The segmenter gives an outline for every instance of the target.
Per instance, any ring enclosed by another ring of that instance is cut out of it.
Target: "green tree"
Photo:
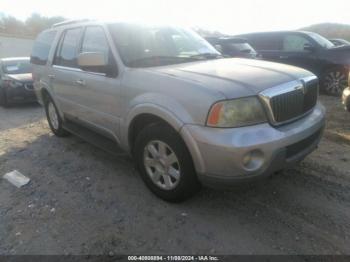
[[[46,29],[51,27],[53,24],[64,21],[66,19],[65,18],[60,16],[50,17],[41,16],[40,14],[34,13],[25,21],[25,25],[27,30],[29,34],[35,36],[42,31]]]

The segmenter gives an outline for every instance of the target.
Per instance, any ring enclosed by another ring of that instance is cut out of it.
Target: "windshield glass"
[[[31,66],[29,62],[29,60],[15,60],[13,61],[3,61],[3,70],[5,74],[20,74],[31,73]]]
[[[130,67],[141,67],[167,65],[171,64],[182,63],[202,59],[211,59],[219,57],[220,53],[213,48],[209,43],[194,32],[190,30],[174,27],[159,27],[145,26],[130,24],[111,24],[109,27],[123,62]]]
[[[333,47],[335,46],[332,42],[318,34],[314,33],[309,33],[310,37],[312,38],[319,44],[323,47],[328,49]]]
[[[232,43],[228,44],[228,47],[232,50],[236,50],[242,52],[252,53],[256,53],[256,51],[249,45],[251,44],[245,43]]]

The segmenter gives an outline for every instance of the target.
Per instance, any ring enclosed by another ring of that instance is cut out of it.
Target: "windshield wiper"
[[[189,58],[196,59],[214,59],[223,58],[223,56],[219,54],[213,53],[200,53],[202,54],[198,54],[190,56],[189,57]]]
[[[166,61],[181,60],[188,59],[188,57],[170,56],[147,56],[149,57],[144,57],[129,61],[129,64],[136,64],[151,61],[157,60]]]

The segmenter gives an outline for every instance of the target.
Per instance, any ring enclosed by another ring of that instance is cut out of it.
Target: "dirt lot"
[[[171,204],[161,201],[150,193],[139,177],[131,160],[127,156],[114,157],[75,137],[57,138],[50,133],[41,106],[23,106],[0,110],[0,254],[160,254],[191,254],[204,253],[229,254],[350,254],[350,114],[342,110],[338,98],[321,97],[328,110],[327,128],[319,149],[297,167],[272,176],[266,180],[251,185],[241,186],[225,192],[204,189],[191,200],[180,204]],[[2,175],[16,169],[31,178],[31,183],[19,189],[2,179]]]

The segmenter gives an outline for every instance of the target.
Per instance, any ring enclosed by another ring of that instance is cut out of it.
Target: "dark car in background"
[[[350,42],[344,39],[339,39],[339,38],[337,39],[329,39],[335,46],[350,45]]]
[[[226,57],[231,57],[252,58],[257,58],[258,54],[252,46],[248,43],[246,39],[242,38],[232,37],[206,37],[205,39]]]
[[[264,60],[268,60],[298,66],[304,68],[319,76],[321,91],[331,95],[341,96],[342,92],[348,85],[350,62],[350,46],[336,46],[330,41],[316,33],[301,31],[284,31],[282,32],[270,32],[246,34],[238,36],[246,38],[251,45],[257,50]]]
[[[18,103],[33,102],[37,101],[33,88],[33,81],[31,71],[31,66],[28,57],[18,57],[16,58],[6,58],[0,59],[0,105],[5,107],[14,104]]]

